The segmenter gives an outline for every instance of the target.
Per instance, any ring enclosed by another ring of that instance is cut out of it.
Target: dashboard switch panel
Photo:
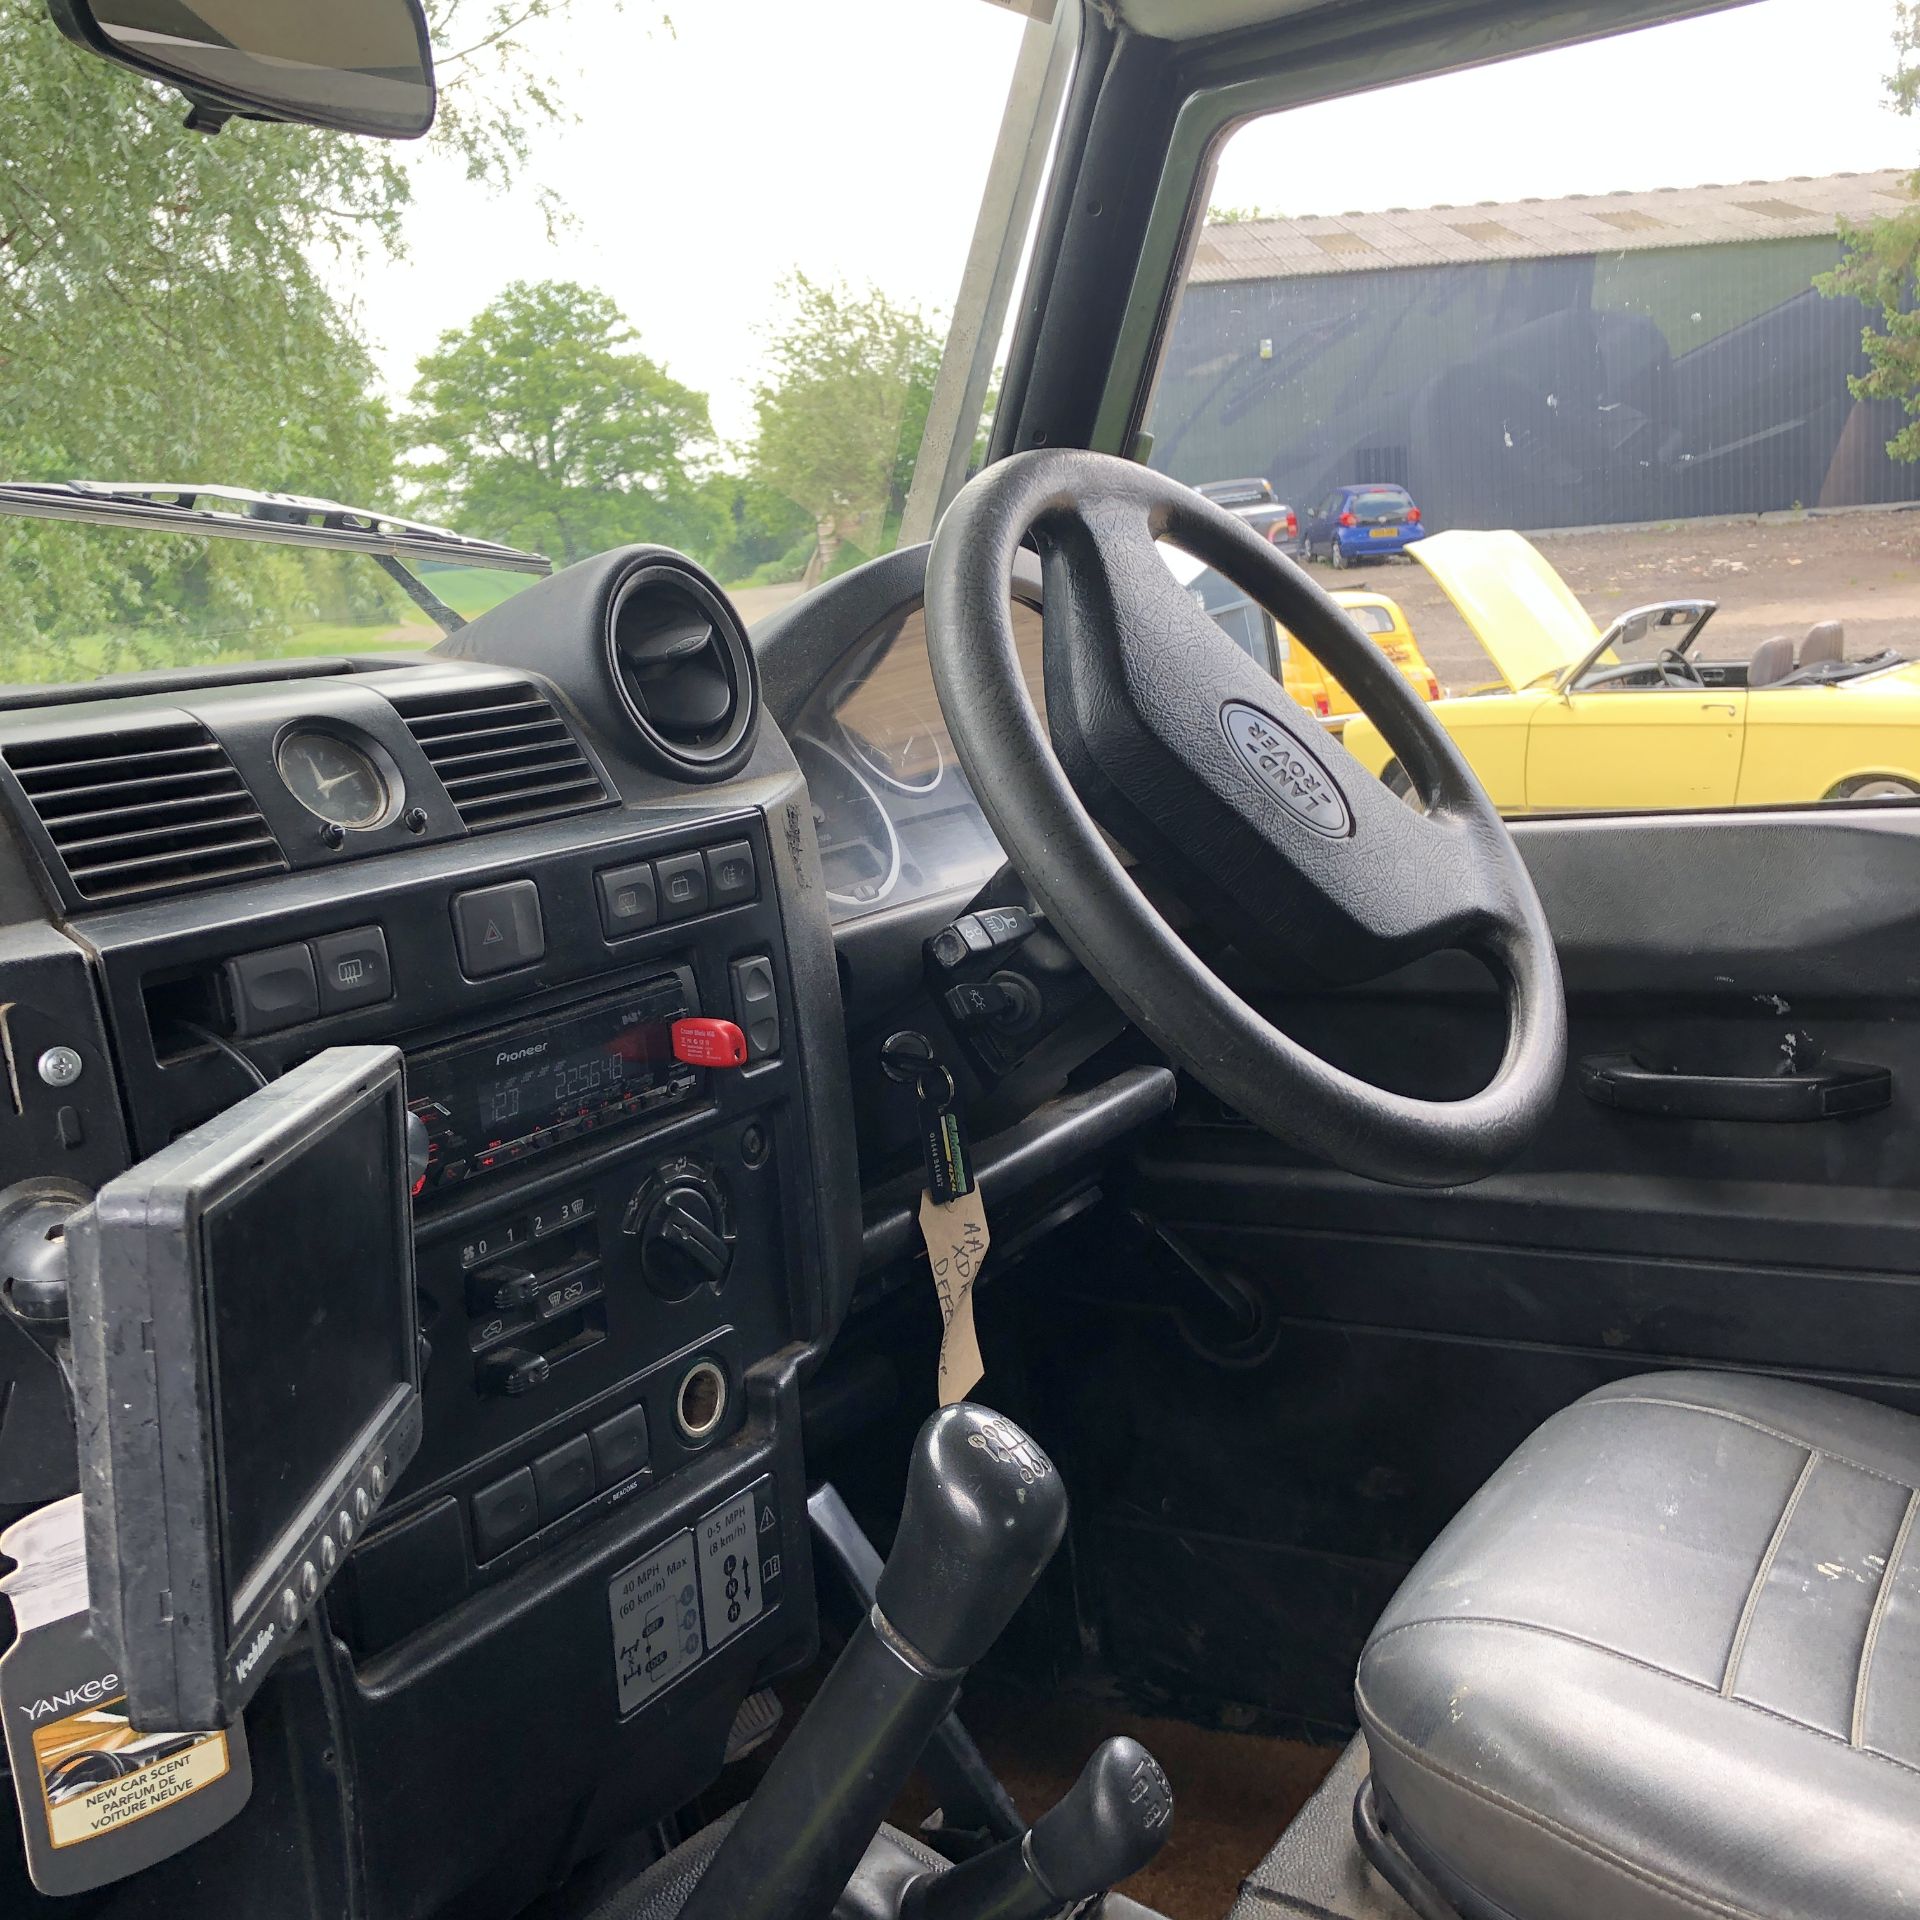
[[[748,1059],[753,1062],[777,1053],[780,1047],[780,1019],[773,967],[768,955],[753,955],[730,962],[730,990],[735,1020],[746,1035]]]
[[[377,926],[368,926],[318,938],[312,943],[321,1012],[329,1014],[386,1002],[393,997],[393,984],[384,932]]]
[[[546,944],[537,884],[528,878],[455,895],[452,905],[456,941],[462,970],[470,979],[481,979],[534,964],[545,956]]]
[[[587,1501],[595,1490],[595,1467],[590,1440],[583,1434],[536,1458],[532,1464],[540,1518],[542,1525],[563,1516]]]
[[[305,942],[239,956],[225,963],[224,980],[233,1032],[241,1038],[250,1038],[316,1019],[320,1009],[312,955]]]
[[[750,901],[757,895],[757,882],[753,849],[749,842],[743,840],[714,847],[707,852],[710,905],[716,910]]]
[[[596,873],[595,879],[602,929],[609,942],[647,930],[659,922],[659,906],[653,864],[645,861]]]
[[[665,857],[657,862],[658,882],[664,916],[671,921],[683,919],[705,912],[708,906],[708,883],[704,857],[698,850]]]
[[[538,1523],[538,1506],[534,1471],[527,1467],[522,1467],[479,1490],[472,1498],[471,1509],[476,1559],[487,1560],[530,1534]]]
[[[597,1488],[604,1490],[625,1480],[648,1464],[649,1452],[646,1406],[636,1405],[595,1426],[589,1435],[594,1460]]]

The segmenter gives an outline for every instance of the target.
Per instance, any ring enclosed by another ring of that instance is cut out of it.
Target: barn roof
[[[1833,234],[1840,218],[1863,223],[1910,202],[1912,175],[1898,168],[1872,172],[1512,201],[1207,224],[1199,238],[1189,278],[1196,283],[1244,281],[1401,267],[1597,254]]]

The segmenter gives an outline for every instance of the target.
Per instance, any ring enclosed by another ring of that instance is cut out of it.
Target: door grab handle
[[[1809,1071],[1755,1076],[1682,1073],[1644,1064],[1628,1052],[1583,1058],[1575,1069],[1582,1092],[1593,1102],[1620,1110],[1676,1117],[1782,1123],[1834,1119],[1880,1110],[1891,1104],[1893,1075],[1889,1068],[1853,1061],[1825,1060]]]

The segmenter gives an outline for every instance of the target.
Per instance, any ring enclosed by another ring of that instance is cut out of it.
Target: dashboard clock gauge
[[[391,811],[398,796],[393,785],[368,753],[334,734],[311,730],[294,730],[282,739],[275,760],[281,779],[295,798],[319,819],[346,829],[365,829],[379,824]]]

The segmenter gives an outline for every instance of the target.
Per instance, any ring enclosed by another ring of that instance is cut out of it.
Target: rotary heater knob
[[[734,1250],[734,1235],[724,1194],[710,1171],[690,1161],[680,1161],[663,1168],[637,1193],[623,1221],[624,1233],[639,1240],[642,1273],[648,1285],[665,1299],[682,1300],[704,1284],[719,1289],[728,1277]]]

